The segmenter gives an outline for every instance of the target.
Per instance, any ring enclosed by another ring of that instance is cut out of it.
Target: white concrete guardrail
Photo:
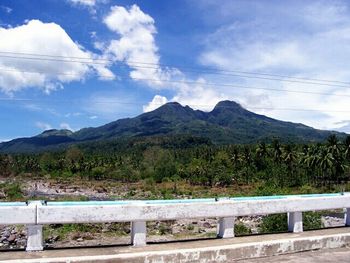
[[[26,251],[43,251],[43,242],[42,227],[46,224],[87,223],[126,222],[131,222],[131,241],[134,246],[141,246],[146,244],[146,221],[155,221],[215,217],[219,218],[218,231],[218,238],[229,238],[234,237],[234,220],[236,216],[263,215],[281,213],[288,213],[288,231],[293,232],[303,232],[302,212],[335,209],[345,209],[345,225],[350,227],[350,193],[341,193],[339,194],[322,194],[278,196],[247,197],[225,198],[216,199],[212,198],[204,199],[162,200],[128,201],[95,201],[73,202],[48,202],[42,201],[16,202],[0,202],[0,225],[23,224],[27,226],[28,236]]]

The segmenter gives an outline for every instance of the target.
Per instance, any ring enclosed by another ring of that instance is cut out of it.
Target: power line
[[[341,81],[311,78],[305,78],[274,74],[253,72],[242,71],[234,70],[223,70],[211,68],[202,68],[200,69],[192,67],[187,67],[153,63],[148,62],[144,62],[128,61],[128,66],[136,68],[153,69],[160,69],[160,67],[179,68],[186,72],[191,72],[238,77],[245,78],[249,78],[280,81],[287,82],[317,85],[340,87],[349,87],[350,83]],[[0,55],[0,57],[14,59],[20,59],[44,61],[51,61],[69,63],[73,63],[105,65],[116,61],[110,59],[96,58],[70,57],[66,56],[50,55],[27,53],[10,52],[0,51],[0,54],[6,54],[4,55]],[[145,66],[141,65],[152,65],[155,67]],[[15,54],[13,55],[5,55],[7,54]],[[15,55],[22,55],[20,56],[13,56]],[[24,55],[28,57],[24,57]]]
[[[334,110],[316,109],[312,109],[290,108],[286,108],[264,107],[251,107],[247,106],[248,109],[260,110],[283,111],[291,111],[314,112],[320,112],[349,113],[350,110]],[[79,100],[57,99],[53,99],[45,100],[41,99],[19,98],[1,98],[0,96],[0,101],[5,101],[28,102],[33,102],[37,101],[44,102],[53,102],[72,103],[76,102],[77,103],[82,103],[85,101],[91,103],[91,101],[85,100]],[[116,100],[96,100],[92,103],[103,104],[108,104],[113,103],[117,104],[126,105],[145,106],[146,102],[128,102]],[[191,104],[191,107],[211,107],[214,105],[204,104]],[[156,106],[160,106],[165,105],[160,103],[152,103]],[[232,108],[229,106],[217,106],[220,108]]]
[[[345,84],[350,84],[350,82],[346,82],[334,80],[321,79],[311,78],[306,78],[283,75],[267,73],[255,72],[242,71],[234,70],[225,70],[214,68],[207,67],[205,68],[200,68],[201,70],[205,70],[218,72],[235,73],[249,74],[258,75],[272,76],[277,77],[297,79],[302,80],[306,80],[326,82],[333,82]],[[115,62],[115,61],[111,59],[101,58],[88,58],[72,56],[50,55],[45,54],[29,53],[16,52],[0,51],[0,54],[9,54],[26,55],[30,56],[49,57],[54,58],[77,59],[81,59],[85,60],[89,59],[95,61]],[[135,61],[128,61],[128,63],[135,64],[153,65],[174,68],[199,69],[197,68],[177,65],[173,65],[158,63],[145,62]]]
[[[330,96],[345,97],[350,97],[350,95],[346,94],[337,94],[325,92],[304,91],[285,89],[269,88],[265,88],[250,86],[239,85],[235,84],[221,83],[199,83],[195,81],[170,80],[160,79],[142,78],[138,78],[124,77],[125,79],[132,80],[155,82],[156,83],[160,82],[181,84],[194,85],[208,86],[223,87],[228,87],[241,89],[258,90],[263,90],[279,92],[285,92],[301,94],[324,95]],[[14,69],[0,68],[0,71],[17,72],[33,74],[49,74],[53,75],[74,76],[80,76],[79,74],[67,73],[49,73],[42,71],[27,71]],[[104,75],[100,75],[101,78],[110,79],[114,79],[115,77]]]

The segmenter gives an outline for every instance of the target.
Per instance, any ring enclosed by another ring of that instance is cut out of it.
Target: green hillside
[[[175,102],[168,103],[151,112],[145,113],[133,118],[121,119],[96,128],[85,128],[76,132],[72,132],[67,130],[50,130],[36,136],[29,138],[21,138],[0,144],[0,152],[32,152],[63,149],[72,144],[109,142],[118,139],[165,136],[192,136],[198,138],[205,138],[215,144],[248,144],[263,141],[269,142],[276,138],[283,142],[288,142],[305,143],[322,141],[334,132],[315,129],[306,125],[282,121],[274,119],[248,111],[235,102],[231,101],[220,101],[211,112],[206,112],[194,110],[187,106],[183,106]],[[347,134],[341,133],[337,133],[338,137],[343,137]]]

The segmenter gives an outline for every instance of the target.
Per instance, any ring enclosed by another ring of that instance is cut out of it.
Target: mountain
[[[322,141],[331,134],[334,133],[341,137],[345,137],[346,133],[339,133],[330,131],[318,130],[308,126],[298,123],[287,122],[278,120],[254,113],[247,110],[237,103],[232,101],[220,101],[211,112],[205,112],[193,109],[188,106],[183,106],[176,102],[170,102],[151,112],[145,113],[133,118],[121,119],[96,128],[84,128],[76,132],[72,132],[68,130],[48,130],[36,136],[28,138],[21,138],[6,142],[0,144],[0,152],[28,152],[59,149],[66,147],[73,144],[81,143],[96,142],[127,138],[158,136],[177,136],[182,135],[206,138],[210,139],[213,143],[217,144],[240,143],[238,144],[253,143],[260,141],[271,141],[274,137],[286,142],[296,142],[301,143]]]

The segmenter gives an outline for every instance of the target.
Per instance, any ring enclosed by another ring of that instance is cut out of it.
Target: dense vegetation
[[[83,145],[79,148],[75,146],[61,152],[47,152],[40,154],[0,154],[0,170],[2,176],[20,175],[27,176],[44,176],[54,178],[80,178],[84,180],[101,180],[106,179],[129,183],[143,180],[151,184],[163,182],[173,182],[175,191],[178,182],[184,181],[192,185],[200,185],[209,187],[216,186],[245,185],[257,183],[264,186],[258,194],[274,194],[277,189],[312,186],[317,187],[331,188],[342,185],[349,181],[350,148],[350,136],[343,141],[339,141],[335,135],[331,135],[324,143],[303,145],[282,144],[276,139],[270,145],[263,142],[255,145],[231,145],[221,146],[213,145],[208,141],[193,137],[161,137],[145,140],[130,140],[110,142],[108,148],[103,145]]]

